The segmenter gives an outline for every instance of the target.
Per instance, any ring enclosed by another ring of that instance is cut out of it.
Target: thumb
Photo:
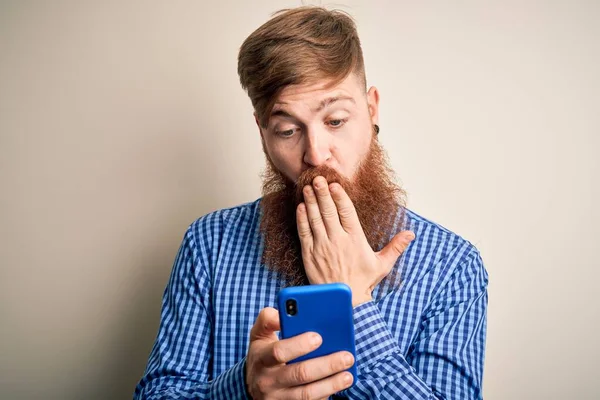
[[[271,307],[267,307],[261,310],[256,320],[254,325],[251,330],[250,337],[250,341],[258,339],[271,338],[275,332],[280,330],[279,312],[275,309]]]
[[[382,260],[386,266],[393,266],[397,260],[400,256],[405,250],[415,237],[414,233],[410,231],[402,231],[394,236],[390,242],[379,252],[379,256]]]

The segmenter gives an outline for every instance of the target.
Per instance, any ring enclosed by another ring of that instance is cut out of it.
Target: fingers
[[[307,332],[300,335],[287,339],[276,341],[267,346],[262,349],[260,357],[263,365],[268,367],[286,363],[311,352],[318,348],[322,342],[321,336],[313,332]]]
[[[320,212],[328,235],[336,234],[342,231],[339,217],[336,205],[332,198],[329,190],[329,186],[325,178],[321,176],[317,176],[313,181],[313,185]]]
[[[262,338],[266,338],[272,336],[274,332],[279,331],[280,327],[279,314],[277,310],[271,307],[267,307],[261,310],[251,330],[250,337],[250,341]]]
[[[301,242],[302,248],[306,249],[311,247],[313,239],[311,228],[309,222],[305,202],[298,205],[296,212],[296,218],[298,235]]]
[[[311,185],[307,185],[303,188],[303,192],[307,213],[308,219],[313,237],[317,240],[321,240],[327,238],[327,234],[323,218],[321,214],[315,193],[313,188]]]
[[[362,228],[355,208],[351,200],[340,184],[336,183],[329,184],[329,187],[332,198],[337,208],[337,210],[341,224],[344,230],[349,233],[353,233],[362,232]]]
[[[353,381],[353,377],[351,373],[347,372],[340,372],[328,378],[305,385],[297,387],[287,390],[285,398],[296,399],[312,399],[327,398],[332,395],[351,386]]]
[[[277,379],[278,386],[283,387],[290,387],[302,385],[317,381],[343,371],[351,367],[354,363],[354,359],[351,353],[343,351],[289,365],[284,369]]]
[[[377,255],[383,259],[385,265],[389,266],[393,266],[399,257],[406,249],[410,243],[415,237],[414,233],[410,231],[402,231],[394,236],[394,237]]]
[[[321,176],[316,176],[313,181],[313,185],[306,185],[303,189],[303,193],[306,205],[298,207],[297,214],[298,232],[301,238],[309,239],[309,234],[316,239],[319,240],[343,231],[340,222],[340,218],[336,204],[331,195],[328,184],[325,178]],[[306,221],[311,230],[309,232],[306,228]],[[306,220],[302,213],[306,209]]]

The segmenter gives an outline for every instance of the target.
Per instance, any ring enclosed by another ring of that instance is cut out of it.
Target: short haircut
[[[264,129],[268,125],[270,114],[277,96],[286,86],[296,84],[311,84],[323,80],[330,80],[332,85],[337,84],[354,72],[366,87],[363,55],[354,20],[347,13],[337,10],[330,10],[316,6],[304,6],[299,8],[281,10],[274,14],[272,18],[257,29],[243,43],[238,54],[238,72],[242,86],[248,93],[260,124]]]

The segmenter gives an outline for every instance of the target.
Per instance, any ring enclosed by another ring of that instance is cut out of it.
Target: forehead
[[[331,98],[342,98],[349,97],[358,102],[360,95],[364,95],[361,90],[361,86],[355,74],[350,74],[348,77],[334,85],[332,80],[326,79],[307,84],[295,85],[288,85],[280,92],[275,101],[273,109],[289,107],[296,103],[301,103],[314,109],[318,108],[318,106],[324,99]]]

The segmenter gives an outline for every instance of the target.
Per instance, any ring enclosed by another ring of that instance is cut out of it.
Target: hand
[[[320,346],[322,339],[317,333],[309,332],[288,339],[278,340],[275,332],[280,330],[278,310],[268,307],[261,311],[251,331],[249,348],[246,360],[246,381],[248,391],[254,400],[265,399],[317,399],[326,398],[338,392],[351,386],[353,377],[350,372],[341,372],[352,366],[354,362],[351,352],[340,352],[288,365],[286,363],[296,358],[309,353]]]
[[[304,202],[297,207],[297,227],[302,249],[302,256],[305,270],[310,283],[314,284],[340,282],[347,284],[352,289],[353,306],[371,300],[374,287],[390,272],[398,258],[404,251],[415,236],[411,231],[400,231],[380,252],[374,252],[370,246],[363,231],[354,206],[344,189],[337,183],[328,184],[323,176],[317,176],[313,181],[313,186],[308,185],[303,188]]]

